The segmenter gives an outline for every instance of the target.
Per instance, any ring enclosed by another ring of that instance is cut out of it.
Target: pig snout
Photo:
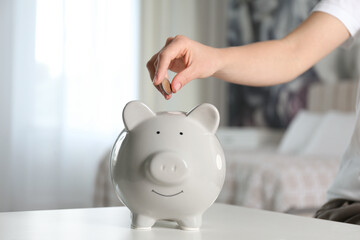
[[[147,166],[147,170],[148,176],[151,180],[163,185],[175,185],[179,184],[185,180],[188,172],[188,166],[186,162],[177,154],[172,152],[162,152],[155,154],[152,158],[148,160]]]

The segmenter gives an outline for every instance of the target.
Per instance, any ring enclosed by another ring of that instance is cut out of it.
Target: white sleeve
[[[352,45],[356,38],[360,38],[360,0],[321,0],[315,7],[312,12],[319,11],[327,13],[339,19],[345,26],[348,30],[351,36],[342,46],[346,48],[350,47]],[[360,81],[359,83],[357,97],[356,111],[359,116],[360,114]]]
[[[321,0],[315,7],[312,12],[317,11],[325,12],[339,19],[346,27],[353,38],[360,36],[360,0]]]

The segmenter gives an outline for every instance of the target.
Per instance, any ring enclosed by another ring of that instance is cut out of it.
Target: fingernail
[[[178,81],[176,84],[175,82],[174,88],[174,92],[177,92],[181,87],[181,85]]]

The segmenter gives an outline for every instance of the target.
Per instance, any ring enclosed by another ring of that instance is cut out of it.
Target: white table
[[[247,240],[317,240],[360,240],[360,226],[302,217],[265,211],[220,204],[215,204],[203,215],[203,225],[200,231],[190,232],[178,229],[176,223],[164,222],[159,222],[149,231],[134,230],[130,228],[130,212],[126,207],[56,210],[0,213],[0,240],[14,239],[18,240],[23,239],[33,240],[46,239],[64,239],[68,240],[75,239],[90,239],[143,240],[151,239],[158,240],[188,240],[228,240],[232,239]]]

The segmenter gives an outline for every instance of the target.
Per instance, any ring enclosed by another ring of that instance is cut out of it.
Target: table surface
[[[85,239],[89,240],[93,239],[140,240],[152,239],[160,240],[164,239],[169,240],[190,240],[228,240],[232,239],[251,240],[307,240],[311,239],[322,240],[360,240],[360,226],[291,215],[222,204],[215,204],[204,213],[202,229],[193,232],[180,230],[175,223],[163,221],[156,223],[152,230],[134,230],[130,228],[130,211],[125,207],[118,207],[83,209],[33,211],[0,213],[0,240],[15,239],[25,239],[29,240],[36,239]]]

